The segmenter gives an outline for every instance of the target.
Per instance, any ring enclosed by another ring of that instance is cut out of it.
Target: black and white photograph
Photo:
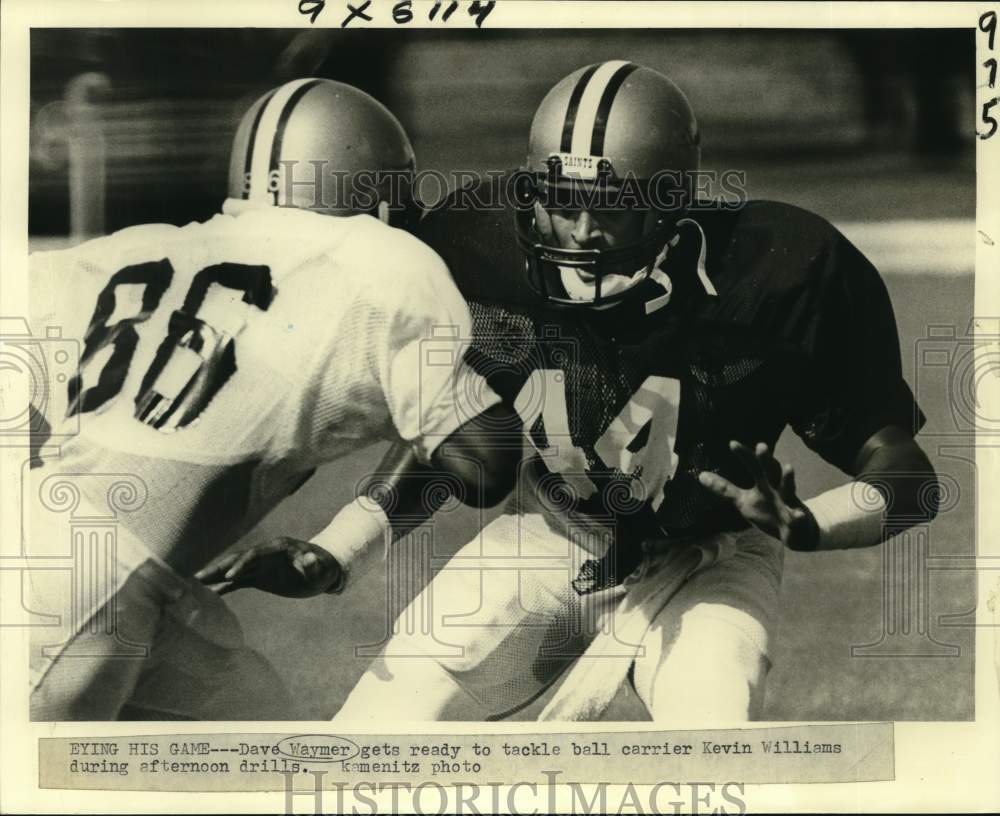
[[[167,13],[145,24],[134,8],[34,21],[23,32],[21,74],[4,65],[4,153],[14,141],[25,162],[3,175],[4,200],[22,208],[4,223],[5,298],[0,339],[4,400],[4,684],[19,703],[3,707],[35,769],[32,786],[97,791],[274,790],[259,808],[312,813],[289,779],[309,792],[355,780],[451,785],[492,781],[545,784],[534,758],[552,756],[567,783],[711,782],[714,813],[760,808],[745,783],[892,783],[935,765],[930,752],[914,765],[903,740],[936,723],[964,729],[979,772],[999,757],[982,730],[1000,707],[1000,571],[992,510],[1000,308],[988,279],[1000,230],[983,166],[997,128],[995,10],[971,6],[945,20],[825,16],[835,4],[814,4],[815,22],[737,24],[735,4],[694,4],[681,25],[604,2],[614,22],[542,22],[561,2],[293,2],[268,4],[273,26],[236,13],[227,24]],[[692,792],[642,798],[638,812],[706,812]],[[1000,802],[996,779],[983,777],[969,809]],[[379,734],[428,737],[423,747],[375,746]],[[708,8],[733,7],[734,21],[697,19]]]

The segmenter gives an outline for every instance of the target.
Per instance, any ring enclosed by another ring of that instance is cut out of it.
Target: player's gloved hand
[[[221,595],[243,588],[253,588],[290,598],[305,598],[336,590],[344,577],[342,568],[335,558],[324,549],[312,543],[287,537],[280,537],[271,541],[256,545],[244,551],[225,555],[197,573],[195,577]]]
[[[794,471],[791,465],[781,465],[774,457],[765,443],[758,443],[754,452],[736,440],[730,442],[730,449],[739,459],[753,479],[754,485],[749,488],[741,488],[718,474],[702,471],[699,475],[700,483],[721,498],[731,503],[749,523],[795,550],[814,550],[819,538],[819,527],[812,513],[797,496]]]

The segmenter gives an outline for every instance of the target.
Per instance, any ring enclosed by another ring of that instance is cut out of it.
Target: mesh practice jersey
[[[698,472],[710,471],[747,486],[750,479],[728,447],[729,440],[774,445],[785,427],[791,426],[813,451],[847,472],[866,439],[887,424],[918,431],[924,419],[902,375],[896,324],[887,291],[876,269],[832,225],[814,214],[777,202],[750,202],[737,209],[695,211],[661,266],[669,281],[641,283],[647,292],[623,305],[602,311],[549,308],[529,287],[516,241],[513,208],[477,209],[456,203],[489,195],[474,189],[459,192],[423,220],[418,235],[444,258],[472,309],[474,338],[469,360],[524,416],[538,465],[521,471],[533,477],[521,500],[539,500],[556,525],[584,524],[590,519],[613,525],[628,542],[647,535],[700,536],[747,526],[737,511],[699,484]],[[648,308],[663,300],[665,287],[672,290],[666,307]]]
[[[148,546],[162,554],[186,539],[211,537],[215,553],[241,535],[302,482],[315,467],[377,440],[400,438],[411,441],[423,459],[456,427],[498,399],[461,363],[463,338],[470,337],[470,314],[439,256],[414,238],[365,215],[339,219],[301,210],[269,207],[231,208],[202,224],[137,226],[65,251],[33,254],[30,265],[33,331],[42,336],[53,325],[79,346],[80,365],[65,385],[65,415],[46,417],[56,437],[71,423],[79,432],[65,435],[59,458],[48,457],[40,475],[54,467],[67,474],[131,474],[144,482],[142,507],[121,520]],[[106,505],[103,494],[86,499]]]

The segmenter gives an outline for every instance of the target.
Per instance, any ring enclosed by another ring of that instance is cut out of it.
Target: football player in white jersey
[[[259,99],[244,116],[234,140],[227,198],[220,213],[205,223],[135,226],[64,251],[33,254],[30,260],[32,318],[38,332],[54,326],[81,345],[79,370],[68,381],[66,415],[45,417],[62,446],[43,450],[29,490],[26,546],[32,565],[33,612],[51,616],[31,640],[32,717],[41,720],[137,718],[286,718],[294,713],[273,671],[245,646],[235,616],[193,575],[237,540],[321,465],[377,440],[395,440],[393,462],[401,471],[437,468],[469,483],[468,502],[487,503],[506,493],[502,446],[487,444],[489,423],[509,412],[470,368],[427,360],[428,343],[461,362],[463,338],[470,337],[470,313],[439,256],[391,222],[414,211],[408,196],[415,158],[404,129],[384,106],[351,86],[325,79],[302,79],[285,84]],[[336,518],[344,531],[380,536],[390,519],[363,495]],[[322,552],[291,561],[333,591],[344,586],[349,558],[334,561]],[[451,445],[482,450],[498,467],[467,471],[468,457],[447,457]],[[81,528],[81,520],[102,521],[102,530]]]

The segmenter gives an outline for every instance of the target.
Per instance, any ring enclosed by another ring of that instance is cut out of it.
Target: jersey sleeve
[[[467,352],[472,336],[472,326],[468,307],[452,281],[443,262],[433,251],[413,240],[416,250],[410,249],[405,272],[398,278],[399,285],[390,301],[390,328],[380,366],[380,380],[393,422],[400,437],[413,443],[420,458],[426,462],[440,443],[466,422],[499,402],[500,398],[468,361]]]
[[[831,226],[831,237],[817,257],[810,277],[815,317],[799,338],[804,355],[804,374],[791,425],[807,445],[830,463],[848,473],[864,443],[881,428],[894,424],[916,434],[926,420],[903,376],[897,327],[890,297],[881,276],[863,254]]]
[[[509,176],[499,179],[500,187],[491,189],[487,182],[453,191],[442,204],[429,211],[415,230],[415,235],[443,259],[457,287],[469,305],[473,323],[473,340],[466,352],[466,363],[482,375],[503,400],[514,405],[537,362],[536,323],[532,316],[539,299],[528,287],[526,278],[517,274],[524,264],[515,240],[515,213],[511,207],[470,206],[469,202],[503,200],[498,192],[506,187]]]

